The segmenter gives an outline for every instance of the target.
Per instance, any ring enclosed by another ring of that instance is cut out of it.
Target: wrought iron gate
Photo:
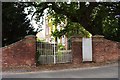
[[[72,56],[70,48],[68,51],[67,49],[59,50],[58,45],[58,44],[53,43],[41,42],[37,42],[37,47],[38,61],[39,64],[49,64],[64,63],[68,63],[72,62]]]

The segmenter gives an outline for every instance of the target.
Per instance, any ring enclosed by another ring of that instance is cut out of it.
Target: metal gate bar
[[[63,63],[67,63],[72,61],[72,57],[71,50],[62,50],[58,51],[57,46],[58,45],[54,43],[53,45],[53,43],[41,42],[37,42],[37,51],[38,53],[36,54],[40,54],[37,56],[39,56],[38,60],[39,64],[50,64]]]

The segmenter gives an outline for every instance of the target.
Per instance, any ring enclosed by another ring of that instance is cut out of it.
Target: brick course
[[[78,64],[82,62],[82,53],[81,55],[82,51],[82,38],[79,36],[75,37],[72,37],[72,55],[73,59],[72,60],[73,64]]]
[[[17,42],[5,47],[1,48],[0,49],[1,52],[0,53],[2,52],[2,65],[3,67],[7,67],[24,66],[36,66],[36,57],[35,59],[36,53],[36,41],[35,36],[26,36],[25,38]],[[102,37],[98,37],[94,36],[92,38],[92,44],[93,58],[93,62],[99,63],[99,62],[116,61],[117,61],[120,55],[119,56],[120,50],[120,43],[118,42],[111,41],[106,39]],[[78,64],[82,63],[82,37],[80,36],[75,36],[73,37],[72,38],[72,50],[73,60],[73,64]]]
[[[35,36],[31,35],[29,36],[27,36],[23,39],[19,41],[8,46],[2,48],[2,66],[4,67],[8,67],[23,66],[35,66],[36,64],[35,56],[36,52],[36,41]]]
[[[117,43],[118,53],[118,59],[120,62],[120,43]]]

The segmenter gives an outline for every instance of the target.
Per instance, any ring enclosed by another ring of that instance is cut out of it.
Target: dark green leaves
[[[32,31],[35,29],[30,25],[30,21],[27,17],[27,15],[28,14],[24,13],[24,10],[25,6],[28,6],[26,5],[30,3],[26,3],[12,2],[3,2],[2,5],[2,36],[3,34],[2,39],[2,44],[3,42],[2,46],[8,45],[15,42],[19,40],[25,36],[31,34],[36,34],[36,32]]]

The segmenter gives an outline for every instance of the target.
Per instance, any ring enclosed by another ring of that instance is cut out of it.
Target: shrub
[[[60,43],[59,45],[58,43],[58,49],[60,50],[64,50],[65,48],[65,46]]]

